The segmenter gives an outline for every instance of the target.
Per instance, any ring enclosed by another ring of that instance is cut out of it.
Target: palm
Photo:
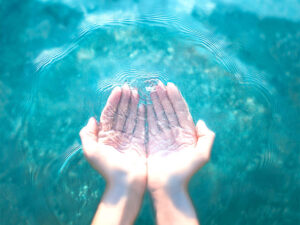
[[[144,140],[144,107],[137,108],[139,98],[137,93],[134,89],[132,92],[126,84],[122,89],[118,88],[114,89],[108,100],[106,105],[101,115],[99,127],[95,119],[91,119],[86,127],[82,131],[81,136],[85,155],[92,166],[104,176],[108,180],[120,179],[120,175],[125,174],[129,174],[132,176],[146,177],[146,160]]]
[[[147,116],[149,128],[148,154],[148,185],[150,189],[154,189],[169,182],[170,177],[176,182],[180,183],[185,182],[208,160],[213,140],[213,134],[205,125],[202,121],[198,123],[196,128],[189,112],[187,105],[176,87],[171,84],[166,87],[161,83],[159,83],[155,92],[151,93],[151,98],[154,106],[148,105],[147,110]]]
[[[196,143],[197,139],[195,130],[186,130],[180,127],[172,127],[164,130],[164,131],[153,134],[149,134],[149,139],[148,148],[152,155],[159,153],[161,153],[162,150],[167,153],[177,152],[188,147],[194,147]]]

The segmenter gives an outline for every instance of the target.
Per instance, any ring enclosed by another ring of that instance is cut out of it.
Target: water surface
[[[298,224],[300,220],[300,184],[299,123],[300,19],[295,10],[300,9],[300,3],[296,1],[241,1],[237,3],[227,0],[197,2],[193,1],[166,1],[163,5],[155,1],[115,1],[108,3],[100,1],[2,1],[0,13],[0,128],[1,132],[0,169],[0,224],[89,224],[105,186],[104,180],[93,171],[83,157],[78,132],[91,115],[98,117],[112,88],[125,82],[139,89],[143,102],[147,97],[148,89],[159,79],[164,82],[173,81],[180,89],[190,107],[194,120],[203,119],[216,134],[216,138],[210,163],[193,177],[189,189],[199,217],[202,224]],[[154,224],[154,213],[147,194],[136,224]]]

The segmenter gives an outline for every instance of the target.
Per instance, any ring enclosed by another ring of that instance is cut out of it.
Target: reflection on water
[[[202,224],[296,224],[300,221],[299,210],[300,185],[299,180],[299,120],[296,115],[300,108],[298,87],[299,83],[299,18],[274,11],[255,10],[256,1],[248,6],[232,5],[231,1],[204,1],[203,5],[192,1],[167,2],[160,8],[146,1],[135,2],[117,1],[105,4],[100,1],[28,1],[21,3],[13,2],[5,3],[0,15],[0,38],[1,44],[0,57],[0,127],[1,131],[0,170],[0,205],[1,213],[0,224],[89,224],[105,186],[104,180],[93,171],[83,158],[78,132],[91,115],[98,118],[111,89],[126,82],[139,90],[142,102],[147,100],[149,91],[158,80],[174,82],[181,90],[189,105],[194,120],[204,119],[217,136],[210,163],[193,178],[190,187],[190,192]],[[136,224],[154,224],[152,209],[148,195]],[[265,1],[270,5],[277,5],[271,1]],[[300,7],[293,0],[294,8]]]

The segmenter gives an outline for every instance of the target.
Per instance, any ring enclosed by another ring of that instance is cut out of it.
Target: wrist
[[[155,201],[160,201],[164,199],[173,199],[177,197],[182,194],[187,194],[187,185],[183,182],[175,182],[174,179],[171,183],[170,181],[162,184],[150,185],[148,183],[148,186],[149,192],[154,202]]]
[[[105,191],[101,199],[97,212],[95,216],[92,224],[133,224],[136,217],[140,208],[144,193],[145,189],[145,184],[138,182],[134,182],[134,180],[127,180],[125,178],[107,182]],[[126,215],[126,218],[123,216]],[[110,215],[114,215],[113,217]]]
[[[167,192],[165,193],[171,193],[179,191],[186,191],[187,189],[188,184],[188,180],[185,180],[180,177],[173,176],[171,177],[162,179],[162,178],[148,179],[148,189],[150,193],[151,194]]]
[[[164,196],[171,197],[175,196],[179,193],[187,193],[187,189],[185,185],[178,185],[176,186],[166,186],[155,188],[154,188],[150,190],[149,191],[151,195],[151,196],[155,197],[156,196]]]
[[[148,182],[148,186],[149,190],[156,213],[157,224],[165,224],[167,220],[169,224],[198,224],[191,221],[196,217],[189,197],[187,185],[189,181],[181,178],[183,177],[173,176],[164,176],[169,178],[163,181],[160,179],[151,180],[154,182]],[[184,208],[188,209],[188,213],[192,217],[187,219],[185,214],[180,211]]]
[[[156,213],[156,218],[157,224],[183,224],[198,225],[196,213],[193,206],[186,187],[183,184],[178,186],[172,186],[161,188],[156,189],[151,192],[151,196]]]
[[[146,178],[138,177],[125,177],[125,176],[117,179],[111,180],[107,180],[106,189],[106,190],[110,192],[115,192],[120,194],[118,195],[127,196],[131,196],[131,194],[133,194],[137,197],[139,196],[143,196],[146,186]]]

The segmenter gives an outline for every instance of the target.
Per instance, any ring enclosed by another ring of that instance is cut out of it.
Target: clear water
[[[98,117],[112,87],[127,82],[139,88],[142,99],[146,99],[149,88],[158,80],[174,82],[179,87],[187,101],[195,121],[202,118],[217,135],[210,163],[193,177],[189,189],[202,225],[235,224],[293,225],[300,224],[300,169],[299,126],[300,98],[299,94],[300,70],[300,2],[296,0],[277,1],[273,0],[261,1],[206,0],[202,1],[109,1],[42,0],[8,1],[0,0],[0,194],[0,224],[52,224],[89,224],[105,186],[104,180],[94,172],[83,158],[78,132],[90,116]],[[154,213],[147,194],[136,224],[154,224]]]

